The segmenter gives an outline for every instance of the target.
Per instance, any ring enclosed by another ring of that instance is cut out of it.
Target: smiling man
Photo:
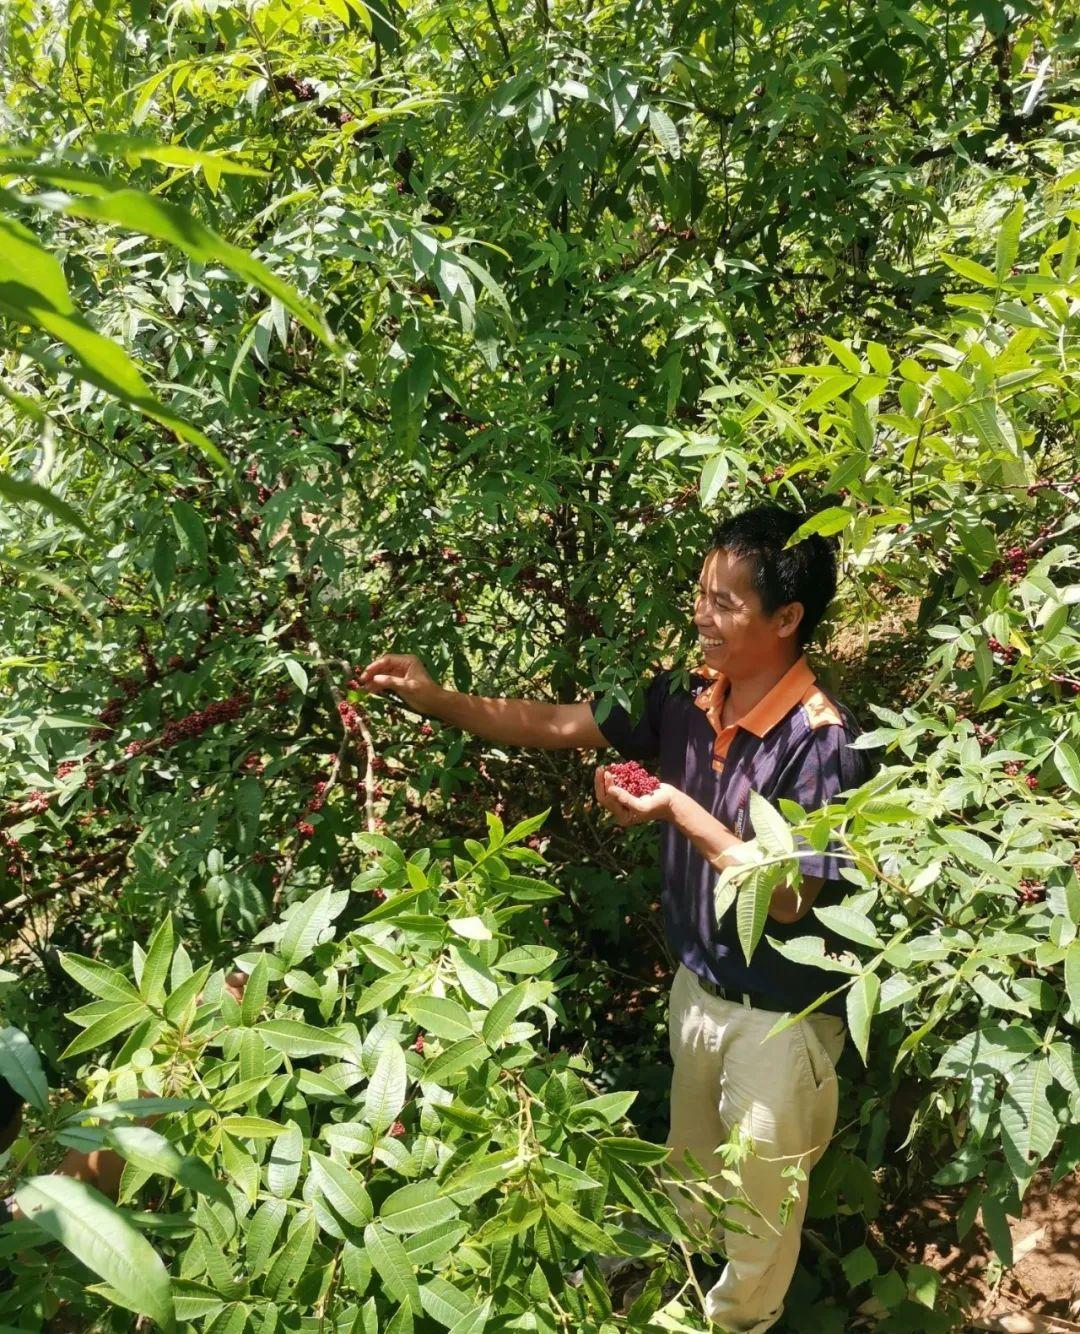
[[[440,688],[413,655],[385,655],[363,670],[361,684],[377,693],[391,689],[415,709],[504,744],[557,748],[610,746],[626,759],[659,763],[660,788],[647,797],[633,797],[612,785],[605,767],[595,771],[595,797],[620,826],[661,821],[662,900],[667,941],[678,966],[671,994],[670,1033],[673,1073],[669,1143],[672,1170],[688,1174],[686,1151],[722,1186],[719,1146],[738,1131],[752,1138],[755,1152],[741,1164],[743,1191],[763,1217],[731,1213],[751,1234],[726,1229],[717,1238],[729,1261],[707,1296],[708,1315],[732,1333],[761,1334],[777,1321],[796,1265],[807,1185],[781,1223],[793,1163],[808,1173],[830,1141],[838,1110],[835,1064],[846,1036],[839,998],[762,1044],[783,1011],[798,1012],[835,985],[835,975],[787,962],[770,943],[803,934],[823,935],[830,949],[843,948],[809,913],[812,905],[842,898],[841,859],[834,851],[804,857],[798,895],[790,886],[775,891],[765,934],[748,964],[738,941],[733,912],[716,922],[714,884],[734,849],[753,836],[748,799],[754,790],[774,804],[785,797],[812,811],[869,778],[866,752],[850,749],[858,728],[841,704],[817,684],[804,652],[837,586],[833,544],[816,536],[784,549],[804,517],[764,504],[719,524],[701,571],[694,612],[703,661],[690,676],[688,690],[676,690],[670,670],[653,676],[638,718],[617,706],[598,724],[599,697],[572,705],[467,696]],[[679,1208],[705,1222],[707,1211],[676,1189]]]

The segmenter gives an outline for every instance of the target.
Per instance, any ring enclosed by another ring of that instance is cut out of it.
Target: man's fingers
[[[385,674],[374,675],[371,681],[375,684],[381,685],[386,688],[397,689],[399,690],[407,684],[405,679],[397,676]]]

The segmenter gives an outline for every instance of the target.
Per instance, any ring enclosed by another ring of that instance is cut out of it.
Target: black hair
[[[21,1112],[24,1101],[6,1079],[0,1076],[0,1152],[6,1150],[17,1137],[21,1128],[22,1118]]]
[[[772,504],[762,504],[721,520],[712,534],[712,550],[724,549],[736,558],[747,561],[751,569],[752,584],[760,599],[764,613],[769,615],[788,603],[799,602],[803,607],[803,616],[796,631],[800,649],[810,641],[836,591],[837,583],[836,542],[815,533],[785,550],[787,539],[811,516],[793,512]]]

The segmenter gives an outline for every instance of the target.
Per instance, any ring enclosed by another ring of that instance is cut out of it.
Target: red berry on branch
[[[423,1032],[419,1032],[414,1043],[411,1048],[418,1053],[422,1054],[424,1050],[425,1037]]]
[[[373,897],[379,902],[383,902],[387,898],[385,891],[380,888],[376,888],[372,892]]]
[[[314,826],[307,822],[303,821],[298,821],[296,827],[300,836],[306,839],[313,837],[316,832]]]
[[[406,1132],[406,1126],[400,1121],[395,1121],[389,1129],[388,1133],[391,1137],[398,1138],[402,1137]]]
[[[631,760],[608,767],[606,772],[613,785],[634,796],[645,796],[657,790],[661,784],[658,779],[650,774],[635,761]]]
[[[1028,774],[1025,779],[1025,781],[1029,789],[1034,790],[1038,787],[1039,780],[1035,774]]]
[[[420,725],[419,731],[420,737],[429,738],[434,735],[434,730],[431,725],[425,722]]]

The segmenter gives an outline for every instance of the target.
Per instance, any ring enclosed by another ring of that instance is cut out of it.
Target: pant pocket
[[[800,1020],[796,1027],[801,1054],[805,1064],[805,1071],[815,1092],[820,1091],[827,1083],[836,1079],[835,1066],[813,1027],[805,1020]]]

